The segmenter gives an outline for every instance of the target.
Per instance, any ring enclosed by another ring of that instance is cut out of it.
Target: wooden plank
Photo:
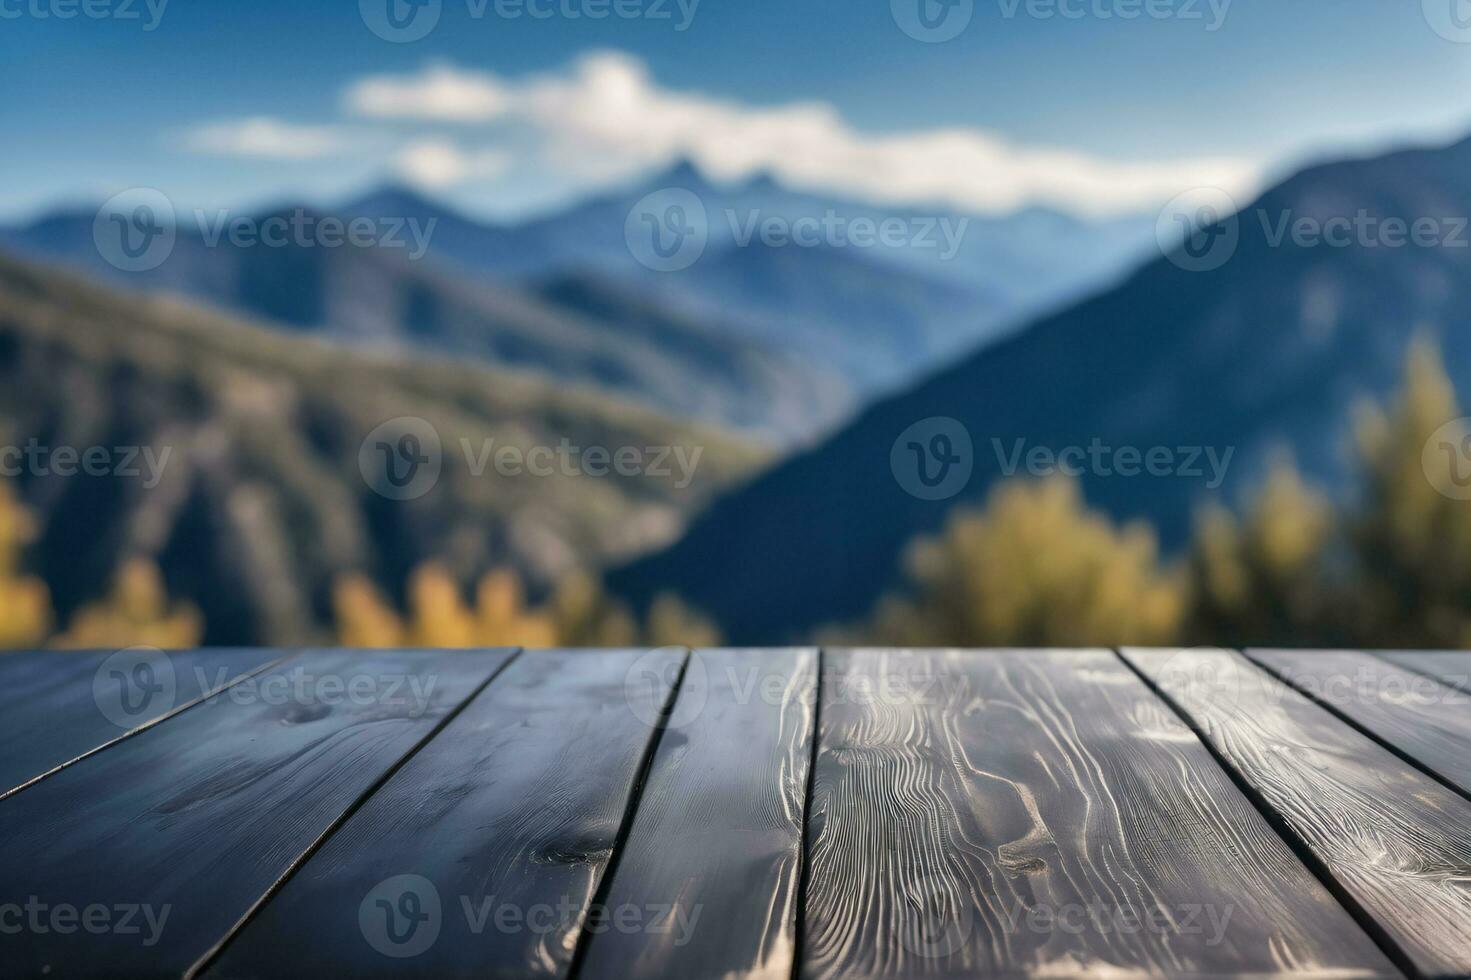
[[[179,710],[282,657],[281,652],[255,649],[167,651],[136,647],[118,651],[37,651],[0,653],[0,746],[0,798],[23,784]]]
[[[615,844],[662,711],[669,700],[687,654],[682,648],[651,651],[527,651],[435,740],[389,780],[263,908],[207,969],[208,977],[312,976],[524,977],[565,976],[588,909]]]
[[[1398,975],[1389,962],[1242,795],[1202,744],[1117,657],[1107,652],[854,651],[824,654],[819,743],[809,830],[809,872],[802,966],[807,977],[1016,976]]]
[[[179,976],[227,932],[296,860],[381,777],[492,676],[511,653],[337,651],[306,655],[276,667],[0,801],[0,906],[41,909],[18,933],[0,929],[0,960],[11,974]],[[85,912],[95,929],[77,928],[77,917]],[[125,915],[131,932],[114,928]]]
[[[1187,650],[1183,651],[1126,651],[1126,655],[1190,716],[1223,758],[1227,759],[1340,886],[1342,894],[1398,948],[1403,959],[1423,976],[1450,977],[1471,973],[1471,820],[1471,804],[1294,690],[1267,675],[1241,655],[1227,651]]]
[[[1310,651],[1250,650],[1246,653],[1318,702],[1343,715],[1380,740],[1466,794],[1471,794],[1471,694],[1367,653],[1348,651]]]
[[[792,976],[798,890],[818,657],[815,650],[726,650],[695,651],[649,774],[630,835],[623,848],[605,902],[604,928],[593,935],[576,975],[582,980],[623,980],[629,976],[763,978],[786,980]],[[618,928],[620,916],[634,928]]]
[[[1398,665],[1436,679],[1449,686],[1465,692],[1471,692],[1471,652],[1429,651],[1383,651],[1375,655]]]

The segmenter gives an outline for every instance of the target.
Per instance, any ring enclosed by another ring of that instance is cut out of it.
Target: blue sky
[[[890,0],[698,0],[617,0],[631,17],[569,18],[615,0],[498,0],[539,4],[550,17],[507,17],[494,0],[442,0],[435,29],[413,43],[389,43],[369,30],[357,0],[166,0],[87,0],[111,16],[58,16],[72,0],[0,0],[0,68],[6,137],[0,163],[0,216],[16,217],[60,200],[94,200],[123,187],[154,185],[184,205],[218,207],[281,198],[333,199],[397,173],[482,214],[534,211],[687,154],[728,176],[769,168],[790,182],[902,200],[939,199],[985,211],[1035,203],[1103,213],[1140,208],[1200,182],[1247,185],[1306,158],[1412,139],[1448,139],[1471,131],[1471,47],[1437,8],[1458,0],[1177,0],[976,0],[963,30],[942,44],[907,36]]]

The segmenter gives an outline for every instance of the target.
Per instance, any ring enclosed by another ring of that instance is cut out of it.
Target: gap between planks
[[[694,650],[685,647],[685,655],[644,751],[610,852],[608,861],[587,909],[567,971],[567,977],[574,980],[579,974],[593,936],[593,919],[600,909],[604,909],[627,841],[631,833],[657,751],[682,688]]]
[[[1339,903],[1393,964],[1412,980],[1423,980],[1423,975],[1371,913],[1350,893],[1308,843],[1265,798],[1249,779],[1234,766],[1213,743],[1191,714],[1118,648],[1113,648],[1114,655],[1144,683],[1146,687],[1186,725],[1227,776],[1307,868]],[[1257,664],[1241,651],[1225,648],[1212,648],[1241,658],[1249,667],[1258,668]]]
[[[399,759],[389,767],[341,813],[286,868],[278,878],[256,901],[226,933],[223,937],[184,973],[182,980],[196,980],[249,924],[258,913],[354,814],[415,756],[428,745],[525,651],[518,646],[491,674],[454,708],[446,712],[443,718]]]
[[[793,947],[793,958],[790,976],[794,980],[800,979],[806,953],[807,933],[805,912],[810,881],[810,821],[821,738],[822,703],[826,648],[819,646],[816,651],[815,676],[813,690],[813,711],[808,766],[803,800],[802,827]]]
[[[201,692],[199,696],[157,717],[126,731],[7,790],[0,792],[0,801],[7,799],[58,773],[184,713],[192,708],[217,698],[237,685],[300,656],[303,651],[297,650],[269,661],[230,680],[221,686]]]
[[[1241,656],[1249,663],[1303,696],[1309,701],[1325,710],[1343,724],[1372,741],[1405,763],[1452,792],[1471,802],[1471,793],[1407,751],[1402,749],[1303,685],[1269,664],[1242,651]],[[1380,657],[1372,651],[1364,651],[1388,666],[1401,669],[1409,669]],[[1450,690],[1457,690],[1431,675],[1411,671]]]

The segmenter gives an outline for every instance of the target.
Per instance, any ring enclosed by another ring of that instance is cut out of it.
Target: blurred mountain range
[[[21,254],[67,265],[128,288],[179,293],[281,327],[367,347],[484,361],[600,388],[671,415],[727,426],[780,446],[805,441],[847,417],[856,406],[987,340],[1031,310],[1061,300],[1120,271],[1148,240],[1153,223],[1138,218],[1092,223],[1036,209],[1001,218],[905,211],[787,191],[767,177],[731,186],[714,185],[687,163],[635,186],[515,226],[479,221],[404,187],[388,186],[326,210],[294,203],[242,215],[259,228],[267,219],[367,218],[428,228],[427,259],[416,261],[402,248],[237,244],[207,231],[217,217],[178,216],[178,238],[166,262],[146,272],[124,272],[105,261],[93,239],[96,207],[60,209],[0,231],[0,243]],[[697,263],[677,273],[657,273],[635,262],[624,233],[628,216],[647,195],[674,188],[695,193],[708,214],[710,245]],[[862,247],[827,239],[810,248],[741,237],[754,223],[830,216],[842,222],[897,220],[924,233],[924,244]],[[953,248],[939,234],[941,223],[952,231]]]
[[[1342,500],[1351,495],[1345,422],[1360,398],[1383,398],[1395,387],[1406,347],[1417,334],[1439,341],[1455,384],[1471,389],[1471,141],[1308,167],[1239,211],[1198,209],[1204,228],[1113,282],[1109,273],[1138,252],[1139,220],[1094,225],[1036,211],[973,223],[950,260],[916,249],[743,245],[726,235],[753,211],[777,218],[845,206],[785,191],[768,179],[717,187],[689,167],[533,222],[504,227],[472,220],[390,187],[331,213],[443,220],[422,263],[371,249],[232,249],[184,244],[156,272],[133,278],[100,266],[88,212],[53,215],[6,234],[12,245],[122,280],[252,312],[255,326],[164,298],[127,298],[13,262],[4,264],[0,335],[11,445],[34,434],[50,444],[172,440],[191,449],[177,495],[35,480],[49,537],[38,552],[64,596],[93,594],[117,555],[138,550],[161,557],[172,590],[205,606],[213,637],[278,637],[320,622],[330,575],[360,565],[391,589],[418,558],[443,556],[465,575],[508,557],[537,584],[576,564],[619,564],[608,585],[640,607],[667,590],[712,616],[732,643],[779,643],[863,614],[898,581],[904,547],[1008,476],[1046,475],[1046,459],[1075,452],[1087,501],[1118,519],[1147,518],[1170,549],[1183,543],[1201,501],[1235,502],[1286,448],[1309,478]],[[359,443],[375,423],[401,414],[431,418],[442,431],[552,444],[568,432],[607,444],[702,444],[711,463],[686,491],[649,480],[458,480],[411,503],[378,499],[354,470]],[[708,216],[709,244],[689,269],[659,274],[634,260],[623,227],[645,195],[672,188],[696,193]],[[955,494],[931,500],[918,467],[957,450],[932,440],[937,425],[965,430],[969,476]],[[1122,450],[1138,462],[1163,451],[1167,472],[1120,475]],[[769,470],[750,437],[797,448]],[[830,435],[801,448],[856,404],[868,406]],[[989,273],[1005,257],[1015,282]]]
[[[483,365],[353,350],[228,316],[177,299],[126,294],[0,254],[0,441],[7,480],[20,491],[40,527],[29,567],[48,583],[63,618],[83,600],[101,595],[124,558],[156,558],[172,593],[199,605],[211,644],[316,643],[326,634],[332,582],[343,572],[364,571],[391,594],[402,588],[408,570],[432,557],[466,580],[489,567],[509,566],[543,587],[570,570],[593,568],[669,542],[716,487],[743,477],[768,459],[765,450],[719,430],[666,417],[598,389]],[[429,424],[440,442],[438,481],[410,499],[393,499],[371,489],[361,458],[376,448],[368,438],[381,424],[408,416]],[[683,451],[693,467],[649,467],[635,475],[502,473],[491,459],[494,451],[563,445]],[[68,474],[88,452],[101,453],[97,472]]]
[[[934,532],[956,506],[975,505],[1007,471],[1026,477],[1069,448],[1106,450],[1101,466],[1083,455],[1081,482],[1089,502],[1119,519],[1148,518],[1171,549],[1185,541],[1196,505],[1207,498],[1230,502],[1259,480],[1274,453],[1289,448],[1304,472],[1339,500],[1350,496],[1346,420],[1361,397],[1383,398],[1397,383],[1406,346],[1418,334],[1439,342],[1455,385],[1471,389],[1471,141],[1310,167],[1263,194],[1234,217],[1220,209],[1181,247],[1144,265],[1118,285],[1051,315],[949,367],[915,387],[871,406],[821,445],[795,455],[707,509],[677,544],[612,575],[609,586],[639,601],[668,586],[715,618],[732,643],[776,643],[826,623],[858,618],[899,579],[902,550],[917,534]],[[916,463],[939,467],[943,457],[961,463],[960,440],[934,443],[935,417],[954,418],[969,434],[971,475],[956,495],[935,501],[905,490],[923,486]],[[1169,451],[1168,475],[1120,475],[1117,449],[1132,449],[1132,470],[1157,446]],[[1211,452],[1224,472],[1220,487],[1213,486]],[[1041,448],[1041,463],[1029,469],[1026,454]]]
[[[633,187],[589,199],[560,212],[515,225],[492,225],[471,220],[404,187],[386,187],[340,207],[342,214],[381,217],[400,215],[441,221],[429,251],[463,268],[509,282],[538,283],[576,269],[632,285],[641,295],[782,350],[809,357],[837,370],[852,385],[859,401],[929,370],[954,353],[995,337],[1002,328],[1047,305],[1058,304],[1125,271],[1153,241],[1153,214],[1089,221],[1037,207],[1002,216],[967,215],[948,208],[894,207],[789,189],[768,175],[726,185],[710,181],[693,163],[683,161]],[[625,236],[626,221],[644,200],[674,191],[688,191],[702,204],[709,241],[700,260],[675,274],[652,271],[634,259]],[[845,230],[858,222],[897,222],[910,231],[895,242],[854,245],[843,230],[808,245],[764,241],[760,229],[767,222],[789,229],[801,219],[828,221]]]
[[[282,328],[369,349],[482,361],[492,365],[536,371],[559,380],[596,386],[619,397],[639,400],[671,415],[732,426],[776,442],[830,423],[850,407],[852,397],[846,386],[823,369],[641,298],[615,281],[572,272],[538,290],[455,275],[451,266],[412,259],[403,248],[344,245],[332,248],[288,238],[282,245],[233,244],[224,236],[212,245],[204,232],[184,222],[168,259],[156,268],[139,272],[121,271],[106,261],[92,239],[96,209],[57,212],[0,236],[0,242],[40,260],[59,261],[120,286],[181,295]],[[318,224],[326,213],[290,206],[249,216],[259,228],[272,218]]]

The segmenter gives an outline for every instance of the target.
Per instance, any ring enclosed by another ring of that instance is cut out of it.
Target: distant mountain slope
[[[776,438],[813,435],[846,417],[857,399],[854,387],[823,353],[790,350],[779,356],[770,352],[787,345],[780,337],[738,339],[729,329],[696,327],[699,323],[720,324],[724,310],[709,310],[707,315],[685,313],[596,274],[570,274],[541,283],[534,292],[546,305],[578,316],[616,338],[625,353],[655,352],[662,360],[691,366],[681,375],[660,378],[668,389],[662,400],[673,413],[698,419],[717,419],[744,432]]]
[[[859,391],[871,395],[914,377],[917,373],[971,347],[988,334],[983,325],[998,325],[1011,309],[1003,301],[987,299],[975,289],[901,268],[861,253],[845,253],[838,250],[772,247],[758,243],[715,253],[677,274],[649,279],[644,288],[664,306],[701,320],[735,316],[747,325],[746,335],[763,345],[780,345],[808,360],[830,365]]]
[[[28,462],[14,479],[42,525],[31,561],[53,588],[62,613],[99,594],[120,557],[141,553],[160,560],[171,591],[194,600],[206,613],[208,643],[305,643],[323,626],[332,578],[343,570],[362,569],[393,589],[416,562],[437,556],[463,575],[506,562],[543,583],[575,564],[597,565],[672,540],[690,511],[719,486],[759,465],[765,454],[729,435],[667,419],[589,389],[487,368],[355,352],[242,322],[173,300],[128,296],[0,256],[0,447],[138,448],[169,452],[156,487],[132,475],[42,475]],[[558,450],[565,438],[574,447],[675,447],[700,454],[687,487],[671,462],[668,475],[499,475],[488,453],[505,446]],[[436,485],[415,500],[390,500],[369,489],[358,458],[366,438],[381,422],[409,415],[429,421],[441,438],[443,469]]]
[[[1064,301],[1123,272],[1152,243],[1153,215],[1089,221],[1037,208],[1001,216],[969,215],[942,208],[888,206],[788,189],[767,176],[732,184],[715,184],[686,161],[629,188],[593,197],[556,213],[512,225],[475,222],[406,188],[387,187],[341,207],[344,214],[438,218],[444,230],[430,242],[434,256],[502,281],[539,281],[575,271],[593,271],[702,318],[714,317],[723,329],[744,326],[750,335],[802,356],[831,357],[864,396],[929,370],[953,354],[986,341],[1027,312]],[[648,194],[672,189],[690,191],[703,203],[709,239],[704,255],[688,269],[668,273],[646,270],[632,257],[624,234],[628,216]],[[763,244],[759,228],[769,220],[788,227],[798,219],[826,220],[830,214],[840,230],[817,246]],[[852,245],[848,231],[855,221],[896,221],[913,234],[898,245]]]
[[[621,275],[647,273],[632,260],[623,237],[626,217],[647,194],[674,188],[694,192],[705,205],[712,252],[724,251],[751,228],[751,218],[792,220],[803,217],[822,217],[829,211],[847,223],[858,218],[965,222],[953,257],[938,229],[924,235],[935,245],[848,248],[873,260],[975,290],[1013,305],[1052,301],[1121,273],[1152,245],[1153,214],[1142,214],[1103,219],[1084,219],[1036,206],[1004,215],[973,215],[947,207],[887,205],[787,188],[768,175],[729,184],[715,183],[686,160],[627,188],[594,196],[553,213],[513,224],[473,219],[408,187],[387,184],[333,209],[348,216],[436,218],[440,226],[430,247],[439,258],[507,280],[537,279],[575,268],[596,268]]]
[[[870,400],[995,337],[1029,311],[1055,304],[1118,273],[1148,241],[1151,222],[1135,217],[1090,222],[1037,208],[999,217],[953,214],[944,209],[890,207],[788,189],[769,178],[717,185],[683,162],[630,188],[589,198],[555,213],[513,224],[482,221],[406,187],[389,185],[329,209],[333,217],[378,219],[434,231],[427,237],[428,261],[408,261],[404,249],[232,246],[227,239],[208,248],[191,215],[164,265],[145,273],[121,273],[102,260],[93,241],[94,209],[57,210],[21,227],[0,228],[0,243],[31,257],[61,262],[132,288],[171,290],[300,330],[317,330],[361,344],[394,347],[538,370],[558,379],[597,385],[665,411],[742,430],[783,445],[806,442]],[[647,194],[673,188],[696,193],[706,213],[710,245],[693,267],[671,273],[653,271],[636,262],[624,233],[629,215]],[[763,243],[763,224],[833,218],[841,230],[813,245]],[[898,222],[913,235],[899,244],[852,245],[849,230],[854,222]],[[557,287],[575,279],[586,284],[572,303],[557,302]],[[293,206],[254,216],[265,217],[322,214]]]
[[[1268,192],[1238,218],[1239,245],[1230,260],[1210,271],[1190,272],[1161,257],[1110,290],[1039,322],[896,397],[874,405],[825,443],[780,465],[710,507],[676,545],[614,574],[613,587],[638,600],[672,586],[718,618],[732,643],[775,643],[816,625],[866,614],[880,593],[898,582],[901,550],[917,534],[936,530],[954,506],[980,501],[1017,446],[1068,447],[1208,447],[1232,455],[1221,491],[1207,489],[1205,476],[1084,476],[1088,500],[1119,518],[1149,518],[1172,548],[1186,540],[1194,507],[1207,496],[1228,500],[1260,476],[1274,447],[1290,446],[1309,475],[1339,497],[1348,493],[1346,424],[1359,397],[1386,395],[1397,383],[1407,345],[1417,331],[1438,339],[1463,396],[1471,394],[1471,247],[1467,247],[1466,216],[1471,216],[1471,142],[1312,167]],[[890,468],[895,439],[912,424],[939,415],[963,422],[974,442],[974,472],[963,493],[934,503],[905,493]],[[1390,245],[1356,233],[1345,248],[1277,238],[1283,223],[1355,216],[1362,210],[1369,219],[1431,220],[1450,241],[1443,246]]]
[[[148,272],[121,272],[102,259],[93,242],[93,211],[54,214],[0,238],[36,257],[60,261],[134,289],[171,290],[290,327],[364,345],[476,359],[494,364],[538,371],[558,379],[597,386],[678,416],[736,427],[777,443],[808,436],[840,418],[852,405],[854,393],[832,370],[809,359],[803,361],[719,325],[718,316],[698,316],[661,309],[612,282],[587,280],[576,303],[559,303],[553,294],[459,277],[427,260],[411,261],[403,249],[312,245],[231,245],[227,238],[213,244],[187,223],[166,261]],[[316,222],[324,216],[300,208],[274,212],[289,219],[300,211]],[[453,218],[430,236],[455,236]]]

